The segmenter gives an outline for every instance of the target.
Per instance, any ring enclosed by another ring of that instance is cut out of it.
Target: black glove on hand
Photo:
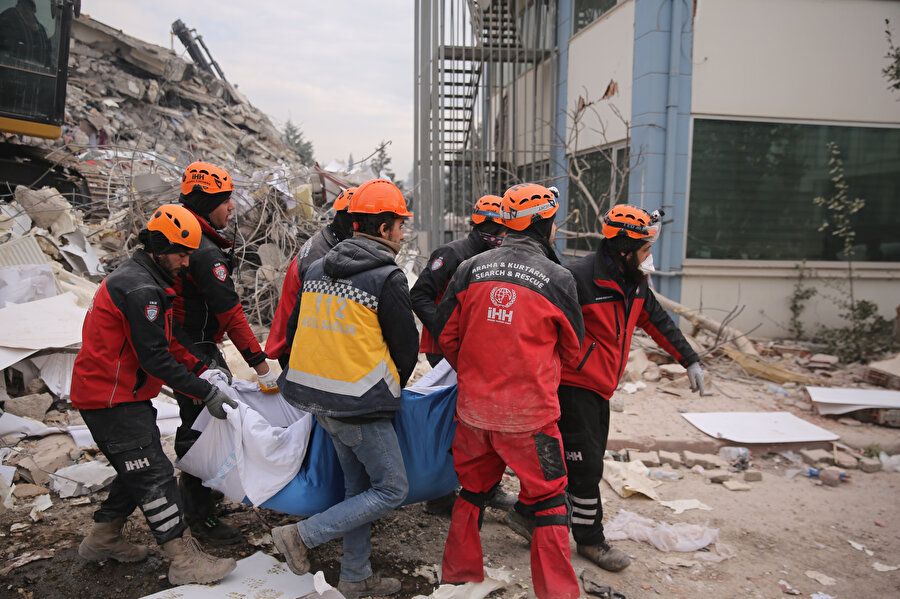
[[[205,397],[203,401],[212,416],[219,419],[227,419],[227,415],[222,404],[227,404],[232,408],[237,408],[238,404],[217,387],[213,386],[209,394]]]

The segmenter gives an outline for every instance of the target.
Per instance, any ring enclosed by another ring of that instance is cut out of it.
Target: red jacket
[[[312,263],[326,255],[330,249],[338,243],[339,239],[328,225],[307,240],[301,248],[288,267],[283,284],[281,294],[266,343],[265,352],[270,359],[277,359],[286,354],[290,354],[290,348],[287,344],[287,323],[299,298],[302,282],[309,267]]]
[[[668,314],[659,304],[646,282],[635,288],[627,303],[620,277],[611,275],[615,267],[600,246],[597,252],[574,261],[568,267],[575,278],[585,326],[585,340],[577,359],[564,363],[561,384],[592,390],[608,400],[618,385],[626,365],[634,329],[638,326],[648,333],[658,345],[684,366],[700,360]]]
[[[566,269],[550,260],[543,245],[524,234],[510,232],[500,247],[480,254],[462,263],[453,277],[439,307],[439,343],[445,357],[458,372],[457,417],[468,425],[482,429],[515,433],[535,430],[560,418],[557,394],[562,363],[576,359],[584,333],[582,315],[577,303],[574,280]]]
[[[125,262],[103,281],[91,303],[83,325],[83,343],[75,360],[71,389],[71,403],[78,409],[110,408],[120,403],[150,400],[158,395],[164,382],[175,390],[200,400],[209,393],[212,385],[196,376],[207,368],[173,336],[172,283],[144,250],[137,250],[131,259]]]
[[[440,355],[441,351],[433,335],[437,325],[438,306],[452,276],[460,264],[467,259],[491,248],[482,238],[477,230],[473,229],[467,237],[453,241],[438,248],[432,253],[426,266],[421,272],[417,281],[410,291],[413,309],[423,325],[419,352]]]
[[[192,344],[215,343],[221,342],[226,332],[249,366],[254,366],[265,361],[266,357],[248,323],[231,277],[232,261],[222,250],[231,247],[231,243],[222,238],[203,217],[197,216],[203,232],[199,248],[192,253],[187,271],[176,279],[174,288],[177,295],[174,306],[175,316]]]

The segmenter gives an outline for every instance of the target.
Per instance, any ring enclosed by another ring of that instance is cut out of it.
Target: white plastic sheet
[[[321,572],[299,576],[291,573],[285,564],[262,552],[258,552],[248,557],[237,561],[237,568],[224,579],[218,583],[206,585],[184,585],[167,589],[144,597],[141,599],[219,599],[231,597],[260,598],[292,598],[315,597],[319,599],[343,599],[343,595],[324,582],[324,577]]]
[[[227,420],[213,419],[205,409],[195,422],[193,428],[202,431],[201,436],[187,453],[176,463],[177,467],[202,479],[205,485],[219,490],[234,501],[242,501],[245,497],[254,505],[260,505],[281,490],[299,471],[305,457],[313,420],[313,416],[288,404],[280,394],[265,394],[259,391],[258,383],[235,378],[230,388],[218,373],[204,373],[204,377],[215,384],[240,404],[236,410],[226,405]]]
[[[685,552],[697,551],[718,540],[718,529],[711,529],[704,526],[686,523],[669,524],[665,523],[659,523],[626,510],[620,510],[614,519],[604,526],[604,533],[607,540],[619,540],[628,539],[650,543],[659,550],[666,552],[672,551]]]
[[[56,286],[52,267],[48,264],[29,264],[0,267],[0,309],[15,304],[20,304],[51,297],[57,295]]]
[[[685,413],[681,415],[693,425],[706,434],[716,438],[728,440],[744,444],[832,441],[839,439],[839,435],[801,419],[788,412],[709,412],[707,413]]]

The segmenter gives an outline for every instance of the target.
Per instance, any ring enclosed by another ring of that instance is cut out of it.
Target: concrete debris
[[[683,452],[685,466],[691,468],[697,465],[701,466],[705,469],[725,468],[729,465],[728,461],[715,454],[702,454],[688,451]]]
[[[744,482],[759,482],[763,480],[763,473],[758,470],[748,470],[744,472]]]
[[[32,521],[37,522],[41,521],[43,518],[43,513],[51,507],[53,503],[49,494],[42,494],[35,498],[29,515]]]
[[[3,404],[3,409],[7,412],[14,415],[30,418],[38,421],[42,421],[46,413],[55,400],[47,393],[41,393],[39,394],[29,395],[8,399]]]
[[[13,490],[13,495],[18,499],[27,499],[36,497],[40,495],[49,494],[50,490],[45,487],[26,483],[17,484]]]
[[[60,468],[54,474],[50,475],[52,488],[62,498],[72,497],[91,494],[108,486],[116,476],[116,472],[109,464],[99,461],[91,461]]]
[[[744,483],[740,481],[734,480],[726,480],[722,482],[722,483],[725,488],[731,491],[747,491],[751,490],[751,486]]]

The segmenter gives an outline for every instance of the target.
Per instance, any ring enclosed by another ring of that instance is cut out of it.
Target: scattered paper
[[[654,489],[663,483],[647,477],[648,468],[638,461],[628,462],[605,461],[603,477],[613,490],[622,497],[629,497],[637,492],[655,500],[659,500],[659,496]]]
[[[50,508],[52,505],[52,501],[49,494],[43,494],[36,497],[32,505],[32,509],[30,513],[30,517],[32,521],[37,522],[43,519],[43,512]]]
[[[219,583],[208,585],[185,585],[171,588],[144,597],[143,599],[218,599],[225,597],[278,597],[291,598],[312,596],[321,599],[343,599],[342,595],[325,583],[328,588],[318,595],[316,578],[321,572],[299,576],[292,573],[285,564],[262,552],[258,552],[237,562],[237,568]],[[324,582],[324,575],[320,581]]]
[[[678,557],[673,556],[669,557],[658,558],[659,561],[664,564],[677,567],[691,567],[698,566],[699,562],[695,560],[690,560]]]
[[[900,408],[900,391],[850,388],[832,388],[807,386],[806,390],[820,414],[843,414],[863,409],[876,408]]]
[[[60,498],[65,498],[86,495],[100,490],[110,484],[116,475],[115,469],[105,462],[97,461],[92,461],[61,468],[54,473],[50,475],[52,489],[57,492]]]
[[[890,566],[883,564],[879,562],[875,562],[872,567],[878,571],[883,572],[892,571],[900,569],[900,565],[894,566]]]
[[[11,571],[16,568],[28,563],[39,560],[52,558],[54,554],[54,549],[46,549],[32,552],[27,552],[7,562],[0,570],[0,577],[4,577]]]
[[[482,599],[495,590],[506,587],[511,579],[511,574],[506,569],[496,569],[485,567],[485,579],[480,582],[470,582],[460,585],[443,584],[437,587],[430,596],[418,595],[412,599]]]
[[[660,504],[673,510],[676,515],[682,513],[687,510],[694,509],[698,509],[708,511],[712,510],[713,508],[696,499],[680,499],[682,500],[660,501]]]
[[[836,584],[836,580],[822,573],[815,571],[806,571],[805,574],[808,577],[818,582],[823,585],[827,586],[831,586]]]
[[[873,551],[868,549],[863,545],[854,541],[848,539],[848,543],[855,549],[860,551],[864,551],[867,555],[871,556],[875,555]]]

